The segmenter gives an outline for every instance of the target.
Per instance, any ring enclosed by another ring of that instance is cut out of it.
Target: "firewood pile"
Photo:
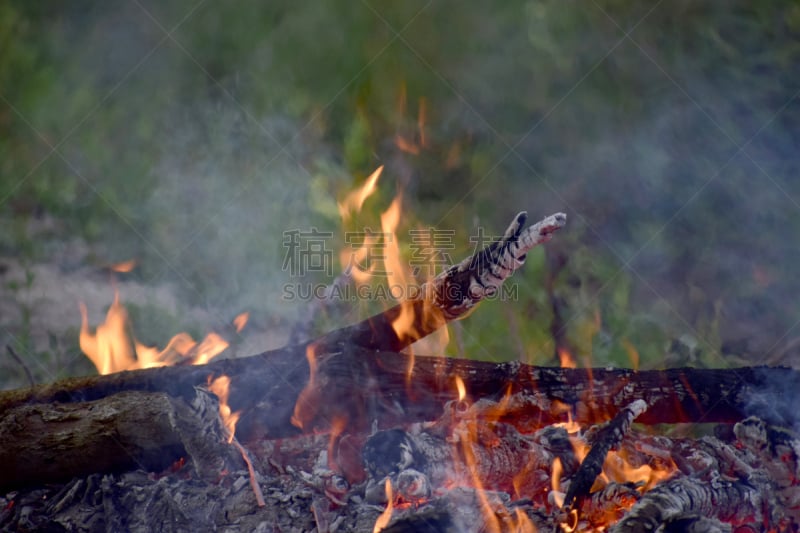
[[[547,240],[566,220],[558,214],[526,229],[522,213],[500,240],[426,284],[419,298],[313,341],[247,358],[217,361],[205,365],[153,368],[66,381],[0,395],[0,529],[15,531],[124,531],[395,532],[672,531],[723,532],[797,531],[800,526],[800,441],[791,429],[797,422],[797,410],[785,393],[800,386],[800,374],[787,368],[749,368],[730,370],[675,369],[643,372],[615,369],[561,369],[408,355],[399,351],[453,319],[460,318],[522,265],[528,249]],[[412,309],[413,326],[401,332],[391,327],[398,315]]]
[[[647,406],[637,399],[608,422],[581,429],[574,421],[537,426],[528,420],[516,425],[505,420],[503,414],[540,401],[520,393],[495,400],[454,399],[446,403],[439,419],[365,433],[309,434],[279,439],[260,439],[243,447],[254,468],[250,474],[239,451],[227,444],[212,396],[200,390],[192,412],[199,419],[205,418],[207,446],[219,449],[218,460],[203,464],[183,455],[162,471],[143,468],[76,477],[69,481],[11,491],[1,498],[0,525],[4,530],[25,531],[300,531],[455,531],[459,532],[600,531],[795,531],[800,523],[800,483],[797,476],[800,441],[792,434],[752,416],[735,424],[719,424],[713,434],[697,438],[657,436],[643,427],[631,429],[631,423]],[[261,507],[252,487],[251,475],[264,499]]]

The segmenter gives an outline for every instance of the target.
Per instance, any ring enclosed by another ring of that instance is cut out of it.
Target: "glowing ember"
[[[116,290],[114,299],[106,315],[105,321],[97,327],[93,334],[89,331],[87,308],[81,302],[80,309],[82,319],[79,340],[81,350],[94,364],[100,374],[106,374],[123,371],[169,365],[181,362],[189,362],[193,364],[205,364],[227,348],[230,344],[218,334],[211,332],[198,344],[188,333],[180,333],[174,336],[163,350],[141,344],[130,334],[131,324],[127,311],[120,301],[119,294]]]
[[[219,406],[220,416],[224,427],[227,433],[226,437],[229,444],[233,441],[235,433],[235,428],[240,416],[239,412],[233,413],[228,403],[230,380],[229,376],[220,376],[208,384],[208,389],[218,397],[219,401]]]
[[[388,526],[391,519],[394,507],[393,500],[393,492],[391,482],[387,477],[385,484],[385,488],[387,500],[387,507],[377,519],[373,529],[373,533],[378,533]]]

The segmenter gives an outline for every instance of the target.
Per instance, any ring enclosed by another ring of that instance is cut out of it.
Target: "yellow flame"
[[[458,393],[458,400],[463,401],[466,397],[466,388],[464,382],[460,376],[455,376],[455,382]]]
[[[208,389],[217,396],[219,401],[219,407],[220,417],[227,434],[226,436],[228,444],[232,442],[235,434],[235,428],[240,416],[240,412],[233,413],[228,403],[230,383],[230,378],[227,376],[220,376],[209,383]]]
[[[642,484],[641,490],[645,491],[649,490],[658,483],[672,475],[677,467],[673,464],[664,465],[664,469],[656,469],[646,464],[637,467],[631,466],[624,451],[613,451],[612,449],[609,453],[603,466],[603,471],[610,480],[617,482],[629,482]]]
[[[400,221],[402,196],[398,195],[387,210],[381,214],[381,225],[385,241],[385,249],[384,264],[390,290],[407,291],[410,285],[409,280],[410,276],[407,272],[402,262],[396,231]],[[403,340],[416,335],[414,324],[415,316],[413,302],[405,299],[400,305],[400,312],[393,322],[392,326],[398,338]]]
[[[384,167],[380,166],[368,177],[363,186],[356,189],[348,194],[343,201],[338,204],[340,214],[343,220],[348,220],[353,213],[360,211],[365,201],[374,192],[378,180],[382,172]]]
[[[89,333],[88,319],[86,306],[81,302],[80,309],[82,320],[79,338],[79,344],[82,350],[94,364],[100,374],[107,374],[137,367],[137,363],[131,342],[127,332],[128,318],[127,312],[119,300],[119,293],[115,291],[114,301],[107,312],[105,322],[97,326],[95,334]]]
[[[94,364],[100,374],[106,374],[123,371],[169,365],[179,362],[189,362],[193,364],[204,364],[229,347],[229,343],[216,333],[209,333],[199,344],[186,333],[179,333],[171,338],[165,349],[161,350],[155,347],[149,347],[137,341],[130,332],[131,326],[129,317],[125,308],[120,302],[119,294],[116,290],[114,299],[106,315],[105,321],[96,327],[95,332],[91,333],[89,328],[86,304],[80,303],[81,321],[79,343],[81,350]]]
[[[575,435],[581,430],[581,426],[573,420],[571,411],[567,411],[567,422],[561,422],[552,424],[555,427],[559,427],[563,428],[571,435]]]
[[[385,486],[386,496],[388,501],[387,506],[381,515],[377,519],[373,529],[373,533],[378,533],[388,526],[392,516],[394,506],[393,501],[394,500],[391,482],[389,478],[386,478]]]

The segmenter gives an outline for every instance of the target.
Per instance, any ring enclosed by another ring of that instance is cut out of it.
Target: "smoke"
[[[407,181],[407,205],[431,225],[467,233],[476,225],[501,229],[512,214],[526,208],[533,217],[563,210],[571,224],[547,248],[570,259],[556,286],[567,305],[566,319],[584,312],[593,324],[595,306],[603,324],[596,337],[618,347],[603,354],[595,341],[596,364],[625,362],[621,339],[657,338],[647,347],[633,342],[645,359],[660,356],[663,337],[692,336],[703,352],[737,356],[736,365],[771,352],[790,363],[792,327],[800,318],[796,304],[800,191],[797,158],[796,46],[797,8],[790,2],[719,9],[714,2],[682,2],[668,7],[609,2],[571,8],[553,0],[508,2],[501,7],[447,2],[357,6],[342,2],[310,7],[278,2],[230,7],[190,2],[113,6],[79,3],[53,10],[15,6],[33,30],[36,51],[5,94],[51,143],[69,136],[53,155],[13,194],[10,204],[25,213],[31,204],[57,216],[67,231],[92,242],[90,256],[100,263],[140,258],[139,281],[176,283],[188,302],[227,317],[245,309],[254,311],[254,320],[280,330],[302,313],[303,304],[280,299],[286,281],[284,231],[301,230],[339,231],[334,206],[338,195],[380,164],[403,159],[394,179]],[[523,282],[531,297],[463,322],[466,354],[545,352],[550,304],[540,287],[544,262],[531,257]],[[49,150],[20,121],[2,185],[6,191]],[[403,126],[416,125],[415,101],[427,100],[427,148],[419,157],[398,153],[391,142]],[[399,87],[407,91],[408,117],[395,118]],[[508,315],[522,324],[508,340]],[[722,363],[709,356],[699,364]]]

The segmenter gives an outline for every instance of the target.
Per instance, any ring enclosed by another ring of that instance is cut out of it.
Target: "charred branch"
[[[608,452],[619,445],[630,429],[632,422],[647,409],[647,404],[642,400],[636,400],[622,410],[611,420],[595,431],[591,439],[592,445],[590,450],[584,459],[569,487],[565,496],[564,505],[567,508],[579,507],[582,500],[589,495],[589,492],[597,477],[601,472]]]
[[[763,484],[753,484],[738,480],[728,480],[716,475],[709,481],[695,477],[682,477],[660,484],[645,494],[642,498],[610,531],[614,533],[650,531],[654,531],[659,527],[670,524],[674,525],[694,521],[700,516],[709,517],[735,524],[761,523],[770,524],[769,516],[764,516],[764,510],[769,504],[764,498],[773,491]]]
[[[444,405],[456,398],[454,376],[461,376],[471,397],[499,400],[509,393],[512,399],[499,421],[535,427],[566,420],[569,411],[577,422],[591,424],[607,420],[617,413],[620,407],[641,398],[650,406],[637,420],[646,424],[693,422],[698,421],[736,423],[752,413],[777,425],[791,427],[798,415],[784,391],[800,389],[800,373],[792,369],[756,367],[731,370],[683,369],[638,372],[620,369],[570,369],[537,367],[514,363],[497,364],[477,361],[417,356],[410,380],[406,354],[380,353],[353,348],[329,355],[319,368],[315,391],[318,401],[306,431],[325,430],[337,417],[346,421],[350,431],[364,430],[377,420],[381,427],[393,427],[417,421],[435,420],[443,413]],[[289,348],[246,358],[220,361],[203,366],[153,368],[109,375],[66,380],[53,384],[0,394],[0,418],[20,421],[28,416],[27,410],[37,408],[34,404],[58,404],[51,408],[78,409],[81,403],[92,402],[104,406],[107,398],[124,391],[155,393],[190,404],[196,396],[196,387],[204,387],[210,377],[231,376],[231,410],[243,412],[236,433],[243,443],[263,437],[276,438],[297,435],[302,431],[290,423],[298,396],[308,381],[309,369],[303,349]],[[0,435],[0,449],[10,449],[12,441],[26,447],[44,446],[51,432],[85,432],[76,426],[62,425],[60,417],[40,418],[41,424],[35,428],[11,422]],[[173,432],[169,427],[159,423],[160,416],[141,417],[134,409],[114,411],[119,423],[131,425],[156,434]],[[164,444],[162,456],[174,460],[180,456],[171,445],[177,437],[163,435],[160,440]],[[77,451],[90,444],[86,439],[102,440],[102,433],[70,441]],[[102,462],[91,462],[89,471],[101,471]],[[10,483],[3,472],[0,484]],[[121,440],[136,437],[122,433]]]
[[[422,285],[417,296],[362,322],[333,332],[313,341],[316,353],[324,353],[355,345],[363,348],[384,351],[399,351],[439,329],[447,322],[464,317],[482,300],[495,294],[504,281],[524,264],[527,254],[532,248],[550,240],[555,232],[566,224],[566,215],[562,213],[552,215],[529,227],[525,226],[527,212],[521,212],[512,221],[502,238],[438,275],[432,280]],[[401,333],[396,332],[393,324],[403,312],[413,312],[413,324]]]
[[[6,465],[0,478],[0,490],[62,481],[96,472],[121,472],[139,468],[151,471],[162,470],[181,457],[189,459],[195,475],[203,479],[213,479],[229,464],[237,464],[236,458],[224,447],[214,396],[199,391],[191,404],[159,392],[124,391],[96,401],[23,405],[0,414],[0,460]]]

